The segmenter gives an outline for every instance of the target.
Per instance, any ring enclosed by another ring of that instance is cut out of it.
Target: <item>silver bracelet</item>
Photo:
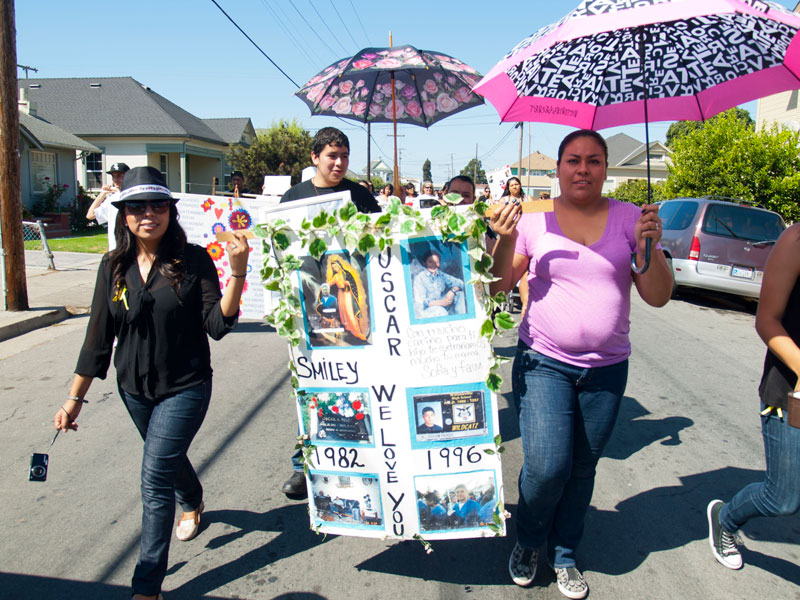
[[[88,400],[75,396],[69,396],[65,399],[82,403],[84,404],[89,402]]]

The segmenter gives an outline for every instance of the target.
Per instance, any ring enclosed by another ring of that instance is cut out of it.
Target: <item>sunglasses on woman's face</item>
[[[168,211],[171,203],[171,200],[143,200],[141,201],[130,201],[125,203],[125,207],[128,213],[132,215],[141,215],[145,214],[148,204],[152,211],[157,214],[162,214]]]

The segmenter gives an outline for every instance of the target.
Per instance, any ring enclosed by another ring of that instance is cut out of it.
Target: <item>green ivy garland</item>
[[[304,218],[298,231],[292,229],[285,220],[279,219],[257,226],[256,234],[263,239],[264,263],[261,270],[261,277],[267,290],[281,292],[277,306],[266,319],[293,346],[298,346],[302,338],[302,309],[300,299],[292,289],[294,272],[301,267],[300,258],[284,252],[299,239],[303,248],[308,248],[308,253],[318,260],[324,255],[333,239],[338,238],[342,248],[349,252],[364,255],[375,249],[381,252],[394,244],[394,236],[398,234],[413,234],[424,230],[426,226],[440,233],[442,241],[460,244],[467,242],[469,256],[473,259],[474,275],[467,283],[475,286],[482,296],[486,314],[479,333],[491,343],[498,332],[512,328],[516,325],[509,313],[503,309],[507,300],[506,294],[501,292],[493,296],[489,293],[488,285],[497,279],[489,272],[494,261],[483,243],[487,227],[484,216],[486,204],[479,202],[469,206],[455,208],[462,198],[457,193],[444,196],[445,204],[433,207],[428,217],[405,205],[397,197],[391,197],[385,210],[378,215],[359,213],[352,201],[331,212],[322,211],[310,220]],[[498,367],[509,359],[497,355],[492,351],[491,363],[486,385],[494,392],[499,392],[502,380],[497,371]],[[290,361],[290,369],[293,373],[292,386],[298,388],[295,366]],[[269,266],[270,251],[278,266]]]

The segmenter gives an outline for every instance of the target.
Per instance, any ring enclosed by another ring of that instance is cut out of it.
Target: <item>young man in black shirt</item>
[[[318,131],[313,141],[311,156],[312,161],[317,170],[313,178],[293,186],[282,196],[281,203],[337,192],[349,191],[353,202],[361,213],[380,212],[380,207],[375,199],[366,188],[345,178],[349,163],[349,140],[344,133],[333,127],[325,127]]]
[[[290,188],[282,197],[281,203],[293,201],[336,192],[349,191],[353,202],[359,211],[363,213],[380,212],[380,207],[371,193],[363,186],[345,178],[349,163],[349,140],[344,133],[334,127],[326,127],[319,130],[313,140],[311,158],[317,171],[314,177]],[[282,493],[294,498],[301,498],[307,496],[306,481],[299,458],[299,451],[292,456],[293,474],[282,486]]]

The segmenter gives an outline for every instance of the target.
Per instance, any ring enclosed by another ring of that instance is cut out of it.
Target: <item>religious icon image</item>
[[[303,257],[299,272],[302,304],[309,348],[330,346],[349,347],[370,345],[372,341],[370,304],[366,288],[366,261],[364,257],[343,252],[327,253],[319,261],[310,256]]]

